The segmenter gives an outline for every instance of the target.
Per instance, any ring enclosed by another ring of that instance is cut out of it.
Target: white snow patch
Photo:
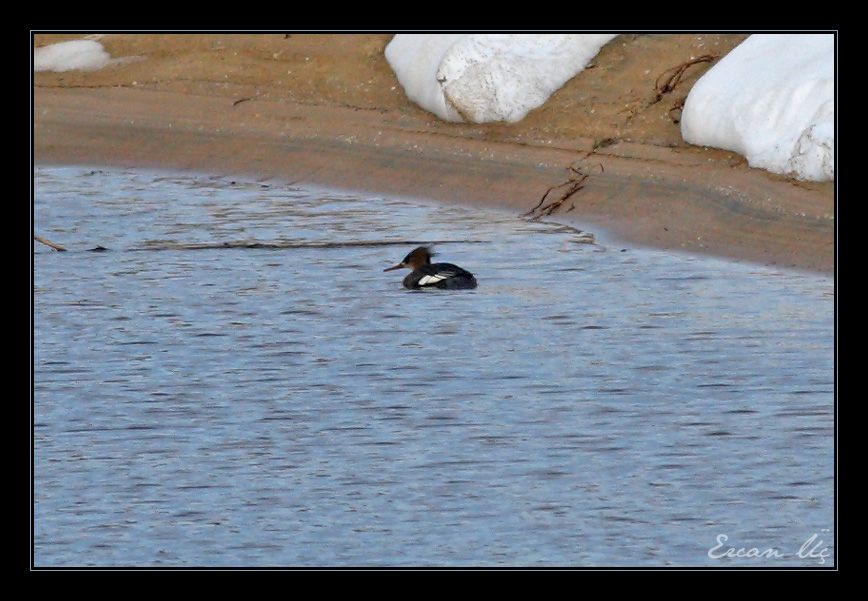
[[[685,103],[681,121],[682,136],[688,143],[732,150],[745,156],[751,166],[805,180],[834,180],[834,36],[830,34],[763,34],[751,36],[722,59],[695,84]]]
[[[100,69],[112,62],[110,55],[99,42],[92,40],[75,40],[50,45],[35,49],[33,56],[34,71],[55,71],[60,72],[74,70],[82,70],[91,71]]]
[[[385,56],[396,75],[408,98],[423,108],[448,121],[462,121],[460,115],[451,107],[447,105],[441,86],[437,81],[437,71],[448,50],[461,39],[467,37],[467,34],[400,34],[394,36],[385,49]]]
[[[567,81],[579,73],[607,42],[614,38],[614,34],[398,34],[386,46],[385,55],[408,97],[425,109],[448,121],[468,121],[479,123],[498,121],[516,122],[543,103]]]

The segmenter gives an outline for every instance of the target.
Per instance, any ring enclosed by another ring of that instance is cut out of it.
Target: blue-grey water
[[[587,243],[570,228],[522,221],[512,214],[228,178],[135,171],[42,167],[35,169],[35,233],[70,248],[66,254],[35,244],[33,280],[33,560],[35,566],[829,566],[834,564],[834,285],[831,277],[616,245]],[[424,240],[439,240],[439,258],[475,272],[480,287],[473,291],[404,291],[403,272],[382,272]],[[287,248],[196,248],[200,245],[251,242]],[[86,252],[98,244],[109,252]]]

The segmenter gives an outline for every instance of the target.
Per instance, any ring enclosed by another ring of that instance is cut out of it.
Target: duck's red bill
[[[405,266],[401,263],[400,263],[388,268],[387,268],[383,270],[384,272],[399,269]]]

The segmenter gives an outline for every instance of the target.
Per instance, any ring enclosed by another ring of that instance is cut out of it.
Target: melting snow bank
[[[425,109],[448,121],[469,121],[479,123],[498,121],[516,122],[522,119],[528,112],[544,103],[548,97],[583,69],[607,42],[614,38],[613,34],[401,34],[395,36],[385,49],[385,56],[409,98]]]
[[[751,36],[722,59],[694,85],[685,103],[681,123],[683,139],[692,144],[717,147],[738,152],[746,157],[750,165],[776,173],[792,175],[800,179],[818,181],[834,179],[834,36],[829,34],[800,34],[796,35],[765,34]]]
[[[40,48],[35,49],[33,56],[34,71],[98,70],[110,63],[112,58],[99,42],[88,40],[77,40],[54,44]]]

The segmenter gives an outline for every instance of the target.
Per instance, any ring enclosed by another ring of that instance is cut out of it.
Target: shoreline
[[[834,271],[767,263],[747,258],[738,258],[722,254],[648,244],[624,238],[605,228],[595,228],[588,222],[579,218],[555,214],[530,223],[538,223],[561,227],[575,228],[576,233],[589,233],[595,237],[591,244],[614,252],[624,249],[666,252],[687,257],[703,257],[748,266],[782,269],[791,272],[799,272],[811,276],[834,277]],[[126,169],[149,172],[159,176],[183,174],[195,177],[243,180],[247,183],[298,186],[314,192],[321,191],[353,195],[375,195],[378,191],[331,185],[305,181],[255,177],[254,174],[238,172],[217,173],[208,170],[192,169],[181,170],[166,166],[119,165],[105,163],[82,163],[66,162],[37,162],[34,167],[67,167],[93,170],[116,169]],[[496,204],[484,204],[468,205],[417,196],[400,194],[395,196],[400,200],[428,205],[445,206],[451,205],[469,208],[476,206],[482,209],[510,214],[520,220],[525,219],[509,208]],[[418,240],[414,241],[398,240],[386,242],[377,242],[373,244],[391,246],[432,244],[436,245],[449,243],[476,244],[486,242],[479,240],[469,240],[449,241],[445,240],[429,241]],[[284,247],[278,241],[276,247]]]
[[[515,212],[517,217],[536,205],[546,190],[567,180],[571,164],[590,174],[584,185],[548,220],[604,230],[603,236],[629,244],[718,256],[754,263],[832,274],[834,270],[834,183],[798,182],[747,167],[737,155],[723,151],[619,137],[600,145],[600,133],[584,136],[520,124],[444,124],[399,96],[363,107],[361,102],[340,104],[315,97],[286,99],[267,86],[233,82],[104,83],[100,78],[124,79],[147,60],[103,72],[66,74],[35,73],[33,139],[34,163],[156,168],[287,181],[465,205],[495,207]]]

